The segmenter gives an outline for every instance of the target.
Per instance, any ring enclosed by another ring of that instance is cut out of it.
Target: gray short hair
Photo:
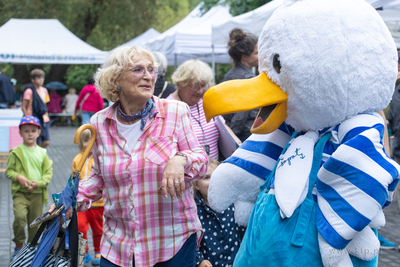
[[[191,59],[193,60],[188,60],[181,64],[173,74],[171,78],[173,82],[176,86],[179,91],[179,87],[183,87],[189,84],[193,84],[198,82],[202,82],[204,81],[211,85],[213,77],[213,73],[211,67],[206,63],[197,59]]]
[[[159,70],[160,75],[165,76],[167,70],[168,64],[167,58],[161,53],[159,52],[152,52],[153,56],[155,60],[159,65],[158,68],[158,72]]]

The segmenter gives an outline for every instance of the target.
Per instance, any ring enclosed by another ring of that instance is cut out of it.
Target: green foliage
[[[152,27],[161,32],[166,30],[181,20],[198,4],[198,0],[119,0],[108,1],[102,0],[0,0],[0,25],[2,25],[12,18],[22,18],[26,19],[39,18],[45,19],[56,18],[73,33],[81,39],[91,45],[99,49],[107,51],[112,49],[134,38]],[[73,86],[78,89],[85,85],[88,73],[96,71],[94,67],[80,66],[71,66],[68,70],[64,79],[69,86]],[[53,67],[47,71],[53,74],[59,74],[48,78],[58,80],[65,74],[65,69]],[[22,68],[14,68],[14,73],[9,72],[20,80],[26,76],[26,72],[18,71]]]
[[[0,64],[0,69],[1,73],[9,77],[12,77],[14,71],[13,68],[12,64],[8,63],[9,64]]]
[[[204,5],[203,5],[201,10],[202,10],[204,14],[206,12],[214,6],[219,5],[217,4],[224,5],[229,5],[230,9],[230,13],[234,16],[236,16],[253,10],[271,1],[272,0],[204,0]]]
[[[271,1],[272,0],[227,0],[228,3],[230,7],[230,13],[234,16],[236,16],[253,10]]]
[[[115,0],[111,1],[99,0],[0,0],[0,26],[12,18],[56,18],[74,34],[96,48],[107,51],[134,38],[152,27],[161,32],[165,31],[181,20],[195,7],[202,1],[200,0]],[[238,15],[252,10],[270,1],[268,0],[205,0],[201,11],[205,12],[218,4],[229,4],[231,15]],[[86,85],[86,78],[95,73],[97,65],[70,65],[64,77],[64,81],[69,87],[73,87],[79,90]],[[0,66],[9,77],[26,77],[25,73],[14,73],[20,68],[12,68],[10,63]],[[232,66],[220,63],[217,67],[217,83],[221,80],[223,76]],[[50,65],[44,65],[43,68],[47,74],[55,72],[63,76],[64,72],[53,70],[54,64],[50,70]],[[166,79],[169,79],[173,71],[169,69]]]
[[[71,65],[68,69],[66,74],[65,77],[65,82],[68,87],[72,87],[77,89],[78,93],[86,84],[87,86],[87,78],[94,75],[96,71],[99,66],[97,65]]]
[[[218,84],[221,82],[225,75],[233,66],[232,64],[216,64],[216,68],[215,83]]]

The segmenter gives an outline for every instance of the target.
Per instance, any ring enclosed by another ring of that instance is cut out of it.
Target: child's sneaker
[[[92,258],[91,257],[89,253],[88,252],[85,256],[84,263],[85,264],[88,262],[90,262]]]
[[[11,255],[11,260],[13,260],[17,254],[18,254],[22,247],[23,246],[19,247],[16,247],[12,256]]]
[[[391,242],[385,239],[383,236],[379,235],[378,234],[378,238],[380,242],[381,248],[382,249],[394,249],[396,248],[396,244],[393,242]]]
[[[100,264],[101,255],[100,253],[96,253],[95,256],[95,258],[93,259],[91,263],[92,263],[92,266],[99,266]]]

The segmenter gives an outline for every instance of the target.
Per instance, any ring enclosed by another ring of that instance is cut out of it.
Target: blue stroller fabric
[[[59,216],[51,221],[42,237],[34,257],[31,264],[31,267],[35,267],[40,266],[44,263],[52,248],[59,231],[61,220]],[[66,221],[65,212],[72,206],[75,210],[76,204],[76,197],[78,193],[79,177],[79,173],[75,171],[74,177],[70,176],[70,177],[65,188],[61,193],[53,194],[52,196],[55,203],[57,207],[64,206],[62,213],[65,223]],[[66,244],[65,248],[69,250],[69,238],[68,229],[67,227],[66,232],[65,244]]]

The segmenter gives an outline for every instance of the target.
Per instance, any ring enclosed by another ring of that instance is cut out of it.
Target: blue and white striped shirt
[[[355,116],[334,127],[320,131],[320,135],[327,131],[332,131],[332,135],[325,147],[316,185],[316,190],[312,192],[317,195],[317,229],[324,239],[333,247],[339,249],[345,248],[355,235],[368,225],[373,218],[385,207],[391,203],[395,188],[399,180],[400,166],[384,152],[383,141],[384,126],[383,121],[378,113],[370,113]],[[270,134],[264,135],[251,135],[224,163],[234,164],[248,172],[261,178],[265,179],[273,169],[282,151],[294,130],[284,123],[277,130]]]

